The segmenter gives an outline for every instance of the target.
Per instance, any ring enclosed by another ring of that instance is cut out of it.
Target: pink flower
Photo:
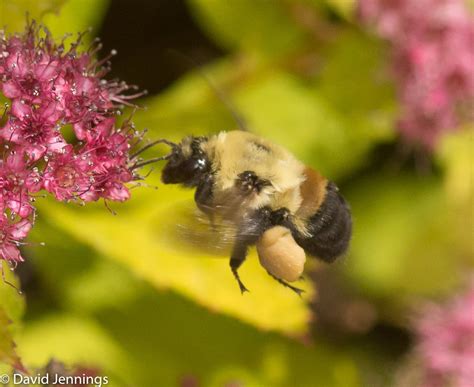
[[[30,160],[35,161],[42,157],[49,150],[56,152],[60,150],[66,143],[62,137],[58,124],[59,114],[56,108],[56,103],[52,102],[47,105],[36,107],[28,106],[25,100],[13,100],[11,110],[8,121],[4,127],[0,129],[0,136],[4,141],[19,144],[22,148]]]
[[[64,152],[50,159],[44,169],[43,177],[44,181],[44,188],[55,196],[59,200],[64,201],[79,198],[86,201],[96,200],[99,197],[96,195],[92,197],[84,194],[90,190],[91,184],[89,178],[90,172],[92,168],[87,158],[79,156],[75,154],[72,146],[68,145],[64,150]]]
[[[130,87],[122,82],[109,82],[103,78],[109,69],[102,65],[108,58],[98,62],[94,58],[97,47],[92,47],[87,51],[79,52],[81,36],[66,50],[63,42],[56,43],[45,28],[34,23],[28,25],[24,34],[6,37],[0,30],[0,92],[11,100],[0,121],[0,261],[17,262],[22,260],[18,247],[34,223],[35,210],[32,204],[35,193],[44,189],[61,201],[77,200],[83,202],[94,201],[98,199],[124,201],[131,196],[126,184],[141,177],[134,171],[141,165],[130,156],[131,141],[135,141],[136,133],[130,121],[126,121],[121,127],[117,126],[116,117],[128,100],[142,94],[123,95]],[[76,138],[65,138],[63,132],[65,127],[72,127]]]
[[[23,261],[18,247],[21,240],[25,238],[32,226],[32,222],[27,219],[23,219],[16,222],[8,220],[7,216],[4,214],[0,218],[0,259],[6,260],[8,262],[15,262],[15,263]]]
[[[426,308],[422,317],[416,322],[416,333],[418,337],[417,351],[422,361],[424,376],[424,386],[429,387],[447,386],[470,387],[474,380],[474,280],[467,292],[444,305],[432,305]]]
[[[41,177],[36,169],[27,169],[21,153],[16,151],[14,147],[6,156],[6,160],[0,160],[0,196],[3,209],[2,214],[7,208],[10,212],[11,216],[18,216],[25,218],[31,215],[35,211],[30,202],[30,194],[41,190]]]
[[[462,0],[359,0],[359,16],[363,22],[374,24],[379,35],[388,40],[391,46],[393,59],[393,70],[402,111],[398,124],[399,131],[407,141],[432,149],[437,143],[443,133],[454,130],[462,124],[473,118],[469,104],[474,103],[474,75],[473,71],[474,53],[472,46],[474,42],[474,21]]]

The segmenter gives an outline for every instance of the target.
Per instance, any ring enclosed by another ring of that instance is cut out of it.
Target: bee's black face
[[[203,175],[205,173],[209,170],[209,162],[205,154],[199,146],[200,138],[194,138],[192,141],[190,146],[191,152],[186,152],[189,156],[185,156],[182,144],[174,148],[169,159],[162,172],[161,179],[164,184],[183,184],[189,186],[196,186]]]

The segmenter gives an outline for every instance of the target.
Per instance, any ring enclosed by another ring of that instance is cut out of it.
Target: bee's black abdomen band
[[[327,186],[325,198],[319,210],[308,221],[307,228],[313,237],[306,238],[300,235],[294,235],[296,241],[306,252],[327,262],[332,262],[339,256],[345,253],[349,245],[352,232],[352,222],[350,209],[347,203],[340,193],[335,183],[329,182]]]

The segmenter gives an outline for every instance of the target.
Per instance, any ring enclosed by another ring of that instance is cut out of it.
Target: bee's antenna
[[[146,145],[140,149],[130,156],[130,159],[134,159],[135,158],[142,153],[155,145],[160,143],[164,143],[172,147],[173,149],[177,147],[177,144],[165,139],[158,139]]]
[[[240,130],[245,131],[250,131],[246,121],[243,117],[238,111],[233,103],[225,92],[214,83],[214,82],[203,69],[201,64],[196,61],[190,57],[179,51],[172,49],[168,49],[167,52],[173,55],[178,56],[188,62],[200,75],[207,83],[216,95],[221,102],[225,105],[232,115]]]
[[[165,156],[154,158],[140,162],[137,163],[130,167],[131,170],[133,170],[155,162],[169,159],[172,155],[172,153]]]

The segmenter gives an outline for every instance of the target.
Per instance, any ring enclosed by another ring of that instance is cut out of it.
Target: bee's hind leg
[[[301,297],[301,294],[305,292],[303,289],[298,288],[291,285],[285,281],[275,276],[269,272],[267,271],[268,274],[278,282],[284,286],[290,289],[296,293],[297,295]]]

